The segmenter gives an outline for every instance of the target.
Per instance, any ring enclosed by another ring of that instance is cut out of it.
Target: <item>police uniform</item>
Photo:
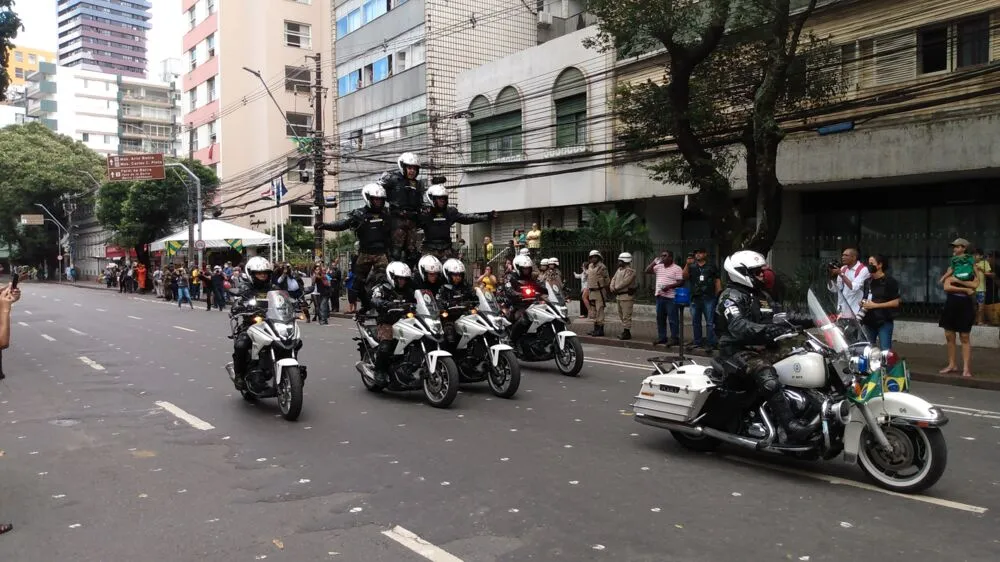
[[[636,290],[636,274],[633,268],[629,263],[618,268],[610,283],[610,292],[615,295],[618,305],[618,313],[624,330],[630,330],[632,326],[632,318],[634,306],[634,297]]]
[[[386,209],[376,210],[369,208],[354,209],[343,219],[330,223],[316,225],[321,230],[338,231],[353,230],[358,240],[359,252],[354,267],[354,288],[362,301],[362,306],[367,309],[370,296],[365,287],[371,285],[370,277],[375,272],[382,271],[388,264],[387,255],[392,234],[391,217]]]
[[[418,258],[421,239],[418,229],[418,217],[424,205],[424,197],[426,189],[423,181],[418,179],[409,180],[399,170],[393,170],[383,174],[379,179],[378,184],[384,187],[387,193],[387,200],[393,220],[391,237],[392,245],[390,252],[394,260],[403,261],[413,268]]]
[[[465,214],[458,211],[455,207],[447,206],[443,209],[435,207],[425,209],[418,215],[417,224],[423,231],[422,253],[433,255],[442,262],[448,259],[457,257],[451,240],[451,228],[453,224],[473,224],[490,220],[491,214],[487,213],[475,214]]]
[[[601,261],[590,265],[587,270],[587,286],[589,290],[589,301],[592,317],[596,332],[599,328],[602,332],[605,319],[606,291],[610,283],[610,279],[606,265]]]

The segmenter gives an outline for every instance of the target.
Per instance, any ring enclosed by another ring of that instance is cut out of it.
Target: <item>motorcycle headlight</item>
[[[432,333],[436,334],[440,334],[442,331],[442,326],[440,320],[431,319],[427,319],[426,322],[428,328]]]
[[[290,324],[274,322],[273,326],[278,336],[282,338],[290,338],[294,333],[294,324]]]
[[[867,346],[864,355],[867,360],[869,370],[872,372],[880,370],[882,367],[883,358],[881,349],[876,346]]]

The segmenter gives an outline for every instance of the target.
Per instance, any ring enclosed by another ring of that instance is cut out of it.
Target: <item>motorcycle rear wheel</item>
[[[908,426],[882,425],[882,429],[893,448],[893,453],[890,455],[881,450],[875,438],[867,428],[862,432],[858,456],[858,464],[868,477],[881,487],[893,491],[903,493],[918,493],[934,485],[944,473],[947,463],[947,447],[942,431],[937,428],[923,428]],[[898,475],[909,468],[916,468],[916,474],[905,476]]]

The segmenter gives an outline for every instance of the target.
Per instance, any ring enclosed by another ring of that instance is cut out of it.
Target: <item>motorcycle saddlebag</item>
[[[704,373],[705,366],[687,365],[666,374],[658,374],[650,376],[643,380],[640,390],[633,405],[634,412],[645,416],[678,422],[688,422],[697,416],[715,385]]]

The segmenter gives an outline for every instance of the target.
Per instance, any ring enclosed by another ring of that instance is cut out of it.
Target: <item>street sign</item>
[[[204,240],[197,240],[195,243],[195,248],[199,250],[203,250],[206,248],[206,244]]]
[[[63,255],[59,255],[58,257],[58,261],[63,261],[64,257]]]
[[[132,154],[130,155],[113,155],[107,157],[108,177],[110,181],[161,180],[165,178],[165,174],[163,154]]]
[[[44,225],[44,221],[45,217],[41,214],[22,214],[20,218],[22,225]]]

